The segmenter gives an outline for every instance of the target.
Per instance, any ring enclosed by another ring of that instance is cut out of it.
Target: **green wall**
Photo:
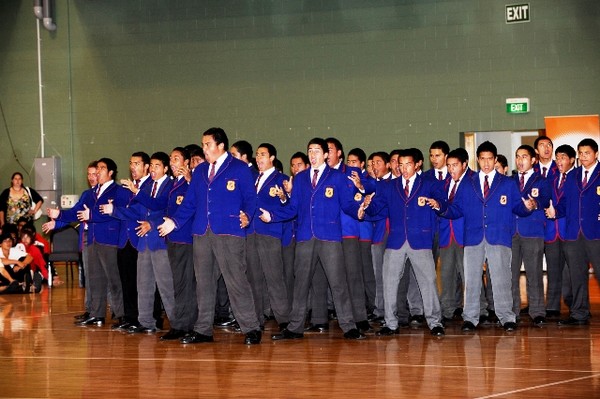
[[[210,126],[223,126],[232,141],[244,138],[255,145],[267,140],[276,146],[285,165],[292,152],[305,149],[306,141],[315,136],[337,136],[348,149],[359,145],[367,151],[417,146],[425,151],[433,140],[443,139],[456,147],[461,131],[535,129],[544,127],[544,116],[600,113],[600,3],[596,0],[530,0],[532,22],[507,25],[504,20],[504,5],[512,2],[493,0],[410,0],[400,1],[328,0],[184,1],[56,0],[56,33],[41,30],[45,120],[45,155],[62,157],[63,193],[78,192],[85,188],[85,167],[90,160],[103,156],[113,157],[120,167],[120,176],[126,176],[129,153],[138,150],[152,152],[200,141],[200,134]],[[36,38],[36,25],[30,1],[3,0],[0,4],[0,99],[17,154],[28,171],[40,150]],[[14,161],[3,122],[0,128],[0,187],[7,186],[11,172],[21,169]],[[530,97],[532,111],[525,115],[507,115],[504,102],[507,97]]]

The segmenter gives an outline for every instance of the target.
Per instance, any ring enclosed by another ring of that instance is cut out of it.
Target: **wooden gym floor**
[[[399,336],[382,338],[371,335],[364,341],[346,341],[333,323],[329,333],[305,335],[304,340],[272,342],[269,337],[277,328],[273,321],[268,322],[262,345],[244,346],[243,335],[223,330],[215,330],[215,343],[209,344],[183,345],[177,342],[160,342],[156,335],[131,335],[110,330],[110,320],[101,328],[73,326],[73,316],[81,312],[84,290],[70,283],[50,289],[45,287],[41,294],[11,295],[0,296],[0,397],[21,398],[209,398],[213,397],[280,398],[330,397],[335,398],[599,398],[600,394],[600,294],[596,280],[591,277],[590,284],[593,318],[590,326],[559,328],[554,322],[541,329],[531,327],[526,316],[515,333],[507,333],[498,327],[481,327],[476,334],[462,334],[459,322],[448,325],[445,338],[433,338],[425,328],[402,330]]]

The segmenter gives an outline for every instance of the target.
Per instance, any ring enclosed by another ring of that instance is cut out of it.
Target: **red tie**
[[[488,175],[485,175],[484,178],[483,192],[484,198],[488,198],[487,197],[489,193],[489,188],[490,188],[489,184]]]
[[[99,196],[101,186],[99,183],[96,188],[95,192],[96,200]]]
[[[409,197],[410,189],[409,184],[409,180],[406,180],[406,183],[404,189],[405,194],[407,198]]]
[[[438,171],[438,180],[441,180],[439,181],[443,180],[443,173],[442,171]]]
[[[255,185],[256,190],[258,193],[259,185],[260,181],[263,175],[263,173],[261,172],[258,177]]]
[[[559,184],[558,188],[559,192],[562,188],[565,182],[567,176],[565,172],[564,174],[563,172],[561,180]]]
[[[141,180],[137,179],[135,180],[134,181],[134,186],[137,190],[139,187],[139,181]]]
[[[154,181],[152,190],[151,195],[152,198],[155,198],[157,189],[157,181]]]
[[[213,179],[215,175],[215,168],[216,162],[215,162],[211,164],[211,167],[210,172],[208,177],[209,183],[212,182]]]
[[[588,180],[588,175],[589,171],[586,170],[585,173],[584,178],[582,182],[582,188],[585,188],[587,186]]]
[[[312,180],[312,186],[313,190],[315,188],[317,184],[317,180],[319,171],[320,170],[316,169],[315,168]]]
[[[453,202],[454,197],[455,197],[457,186],[459,182],[459,180],[455,180],[454,183],[455,183],[450,193],[449,198],[449,202]]]
[[[520,173],[520,176],[521,174],[519,182],[520,186],[520,191],[522,192],[524,190],[525,182],[524,175],[525,177],[525,172]]]
[[[547,167],[543,167],[542,170],[542,174],[544,178],[548,177],[546,176],[547,172]]]

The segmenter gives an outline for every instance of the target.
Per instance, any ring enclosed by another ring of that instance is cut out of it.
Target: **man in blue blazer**
[[[564,186],[564,194],[555,207],[550,207],[547,211],[547,217],[566,218],[564,242],[564,251],[570,274],[573,298],[570,310],[570,317],[559,321],[559,325],[566,326],[588,325],[590,316],[588,262],[592,264],[597,278],[600,278],[600,166],[597,159],[598,145],[596,141],[590,138],[585,138],[579,143],[577,149],[581,166],[568,174]]]
[[[117,251],[121,226],[121,221],[100,212],[100,206],[111,203],[116,206],[126,206],[129,200],[128,191],[115,183],[117,172],[117,166],[111,158],[101,158],[97,164],[98,185],[92,189],[86,191],[72,209],[61,211],[54,209],[47,209],[48,216],[61,222],[68,223],[79,221],[88,223],[88,232],[87,241],[89,257],[88,271],[89,275],[91,302],[90,317],[75,323],[83,326],[90,325],[102,326],[105,322],[107,291],[111,293],[110,300],[111,310],[117,318],[121,319],[124,313],[122,288],[117,265]]]
[[[181,339],[182,343],[200,343],[213,341],[213,328],[217,281],[222,273],[228,291],[233,312],[245,337],[245,343],[251,345],[260,343],[262,336],[258,319],[255,312],[253,295],[246,273],[247,269],[245,240],[247,226],[256,209],[256,195],[253,178],[248,165],[230,155],[228,151],[229,142],[225,131],[220,128],[212,128],[203,133],[202,144],[207,162],[201,164],[194,170],[191,184],[181,205],[173,217],[167,218],[159,228],[160,233],[164,236],[181,227],[188,221],[192,220],[192,233],[194,237],[194,267],[197,285],[198,317],[194,327],[194,331]]]
[[[536,209],[524,218],[515,214],[515,233],[512,239],[512,260],[511,264],[512,278],[513,311],[516,315],[520,314],[521,296],[520,286],[521,264],[525,266],[526,280],[526,290],[529,313],[535,327],[542,327],[546,322],[546,316],[543,281],[543,264],[544,234],[546,218],[543,210],[548,207],[551,195],[549,181],[533,168],[536,154],[534,148],[528,145],[521,145],[516,151],[516,162],[518,174],[514,175],[514,179],[518,186],[522,198],[526,200],[532,198],[536,203]]]
[[[553,152],[553,142],[548,136],[538,136],[534,142],[533,148],[535,149],[536,157],[537,162],[533,166],[535,172],[539,172],[542,177],[552,181],[558,172],[557,166],[556,162],[552,160]]]
[[[398,334],[398,288],[409,259],[422,296],[424,315],[432,335],[441,337],[445,334],[442,322],[442,317],[437,288],[435,266],[432,250],[436,221],[435,214],[436,210],[442,212],[446,210],[447,202],[441,181],[424,177],[416,173],[415,153],[411,150],[401,150],[398,157],[398,163],[402,176],[389,183],[378,186],[379,190],[368,207],[366,212],[372,216],[389,217],[390,229],[384,257],[383,271],[385,318],[386,326],[377,332],[377,335],[385,336]]]
[[[465,297],[462,332],[473,332],[479,322],[480,308],[480,297],[482,282],[482,267],[487,257],[487,263],[493,283],[494,304],[496,313],[505,330],[510,331],[516,330],[516,316],[512,309],[511,276],[511,248],[514,231],[513,213],[523,217],[529,215],[536,205],[534,199],[523,200],[514,179],[497,173],[494,168],[497,158],[497,147],[487,140],[477,148],[477,155],[480,171],[460,183],[466,188],[458,191],[453,202],[443,216],[451,218],[464,217],[464,251]]]
[[[338,171],[329,167],[326,162],[329,150],[326,141],[320,138],[313,138],[308,145],[308,156],[311,164],[311,168],[296,175],[289,203],[285,206],[262,210],[260,218],[267,223],[288,220],[297,216],[296,250],[294,270],[295,274],[293,303],[288,326],[278,334],[271,337],[274,340],[303,338],[308,294],[315,270],[320,261],[330,285],[340,327],[346,339],[364,339],[365,335],[359,332],[353,317],[352,306],[347,282],[342,245],[342,229],[340,217],[342,210],[350,215],[357,214],[359,206],[354,199],[352,189],[347,185],[348,178]]]

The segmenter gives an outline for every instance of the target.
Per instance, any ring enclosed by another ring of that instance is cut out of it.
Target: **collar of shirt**
[[[327,165],[325,162],[324,163],[320,165],[317,169],[319,172],[317,176],[317,183],[319,182],[322,176]],[[315,168],[312,168],[311,166],[311,172],[310,179],[312,182],[313,175],[314,177],[314,172]]]
[[[597,159],[592,166],[588,169],[587,169],[582,166],[582,182],[585,177],[585,171],[588,171],[588,180],[591,178],[592,174],[598,163]]]
[[[488,177],[488,183],[490,187],[491,188],[493,180],[494,180],[496,173],[495,169],[494,169],[487,175]],[[480,186],[482,189],[483,191],[483,186],[485,178],[486,175],[482,172],[480,170],[479,174]]]
[[[114,183],[114,180],[111,180],[106,182],[100,186],[100,190],[98,194],[98,198],[99,197],[106,191],[106,189],[111,186],[110,185]]]
[[[409,192],[412,193],[412,188],[413,190],[414,183],[418,175],[415,172],[408,180],[409,188]],[[402,177],[402,181],[403,187],[404,188],[406,184],[406,180]]]
[[[441,169],[435,169],[435,178],[437,179],[439,175],[439,172],[442,172],[442,177],[444,180],[447,176],[447,166],[445,166]]]
[[[451,182],[450,191],[448,192],[452,191],[453,186],[456,185],[456,189],[457,191],[458,187],[462,181],[466,174],[468,170],[469,169],[465,169],[465,170],[461,176],[459,177],[458,181],[453,180],[455,179],[450,179],[452,180]]]
[[[548,173],[550,171],[552,164],[553,161],[551,159],[550,162],[547,164],[543,164],[542,162],[538,162],[540,173],[542,173],[544,167],[547,168],[546,173]]]
[[[157,184],[156,192],[157,194],[159,190],[162,185],[166,180],[168,177],[168,175],[164,174],[160,179],[155,181]]]
[[[529,179],[533,174],[534,173],[534,169],[532,168],[525,172],[524,179],[525,185],[526,185]],[[519,180],[522,173],[524,172],[518,172],[519,176]],[[540,170],[540,174],[541,176],[541,172]]]
[[[387,172],[383,177],[379,179],[380,181],[383,180],[388,180],[394,177],[390,177],[393,176],[391,172]]]
[[[219,156],[215,162],[215,174],[217,173],[222,165],[225,161],[229,154],[228,152],[224,152],[221,156]],[[209,164],[208,173],[207,177],[208,176],[210,175],[210,170],[212,166],[212,165]]]
[[[257,189],[258,192],[262,187],[264,183],[268,178],[275,170],[275,169],[273,166],[265,171],[259,173],[259,175],[262,173],[262,176],[259,182]],[[258,181],[258,176],[257,179]]]
[[[140,180],[138,184],[138,187],[141,187],[144,183],[150,176],[149,174],[144,176],[138,180]]]

